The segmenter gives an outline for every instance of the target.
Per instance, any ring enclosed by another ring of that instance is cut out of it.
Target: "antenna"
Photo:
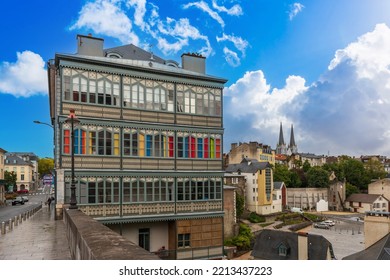
[[[149,44],[148,48],[149,47],[150,56],[151,54],[150,60],[154,60],[153,53],[152,49],[154,45],[150,44]]]

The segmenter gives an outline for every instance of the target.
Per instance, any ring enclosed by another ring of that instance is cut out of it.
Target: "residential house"
[[[274,205],[277,212],[282,212],[287,206],[287,188],[284,182],[274,182],[274,186],[273,203],[273,207]]]
[[[38,164],[39,158],[35,153],[29,152],[11,152],[13,153],[8,153],[17,156],[21,158],[26,162],[27,162],[31,163],[33,167],[32,174],[32,180],[31,188],[32,190],[36,190],[39,186],[39,181]]]
[[[0,148],[0,205],[1,205],[5,204],[5,193],[6,193],[4,176],[5,166],[5,155],[6,151],[4,149]]]
[[[251,255],[254,259],[263,260],[330,260],[335,259],[332,244],[327,239],[320,235],[311,234],[303,232],[293,232],[277,230],[264,229],[257,235]]]
[[[249,211],[264,215],[274,213],[278,211],[273,204],[273,195],[274,191],[273,182],[272,166],[267,162],[260,162],[255,159],[244,158],[239,164],[229,164],[226,170],[227,173],[242,175],[245,175],[246,179],[245,202],[245,208]]]
[[[29,161],[24,160],[19,156],[15,154],[11,153],[7,153],[5,160],[5,171],[12,172],[16,172],[16,185],[12,187],[14,192],[23,190],[27,190],[29,191],[33,189],[35,184],[34,175],[34,164]]]
[[[207,258],[219,258],[223,256],[223,221],[224,217],[223,192],[222,144],[223,135],[222,92],[227,80],[206,74],[206,58],[198,54],[188,53],[181,56],[181,66],[172,60],[166,60],[131,44],[104,50],[104,39],[91,36],[77,35],[77,52],[73,54],[58,54],[48,63],[50,111],[55,137],[56,201],[56,218],[61,218],[62,212],[70,204],[72,174],[71,170],[72,148],[74,153],[74,160],[77,204],[79,209],[148,251],[156,251],[164,245],[174,259]],[[73,111],[78,123],[74,131],[75,142],[72,146],[69,112]]]
[[[378,180],[377,180],[373,182],[368,185],[368,194],[372,194],[383,195],[386,199],[390,201],[390,178],[386,178]],[[390,209],[387,210],[390,212]]]
[[[269,147],[271,146],[256,142],[251,142],[247,143],[231,143],[231,149],[228,155],[228,164],[237,164],[241,162],[245,158],[255,159],[259,162],[268,162],[273,165],[275,165],[275,152]]]
[[[368,211],[372,211],[387,212],[389,208],[389,200],[384,197],[383,195],[373,194],[362,194],[358,193],[360,194],[353,194],[348,197],[345,202],[345,208],[352,212],[363,213],[367,212]]]

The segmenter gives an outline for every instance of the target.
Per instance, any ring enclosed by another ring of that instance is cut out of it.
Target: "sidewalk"
[[[66,232],[65,226],[62,220],[54,220],[54,207],[49,211],[48,207],[44,205],[42,208],[31,217],[17,226],[16,225],[12,231],[8,231],[5,235],[0,235],[0,260],[71,260],[70,252]]]

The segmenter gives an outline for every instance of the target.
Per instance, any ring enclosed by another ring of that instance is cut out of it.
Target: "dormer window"
[[[279,256],[286,257],[288,255],[289,251],[289,246],[288,248],[285,244],[281,243],[277,248]]]
[[[116,59],[121,58],[122,58],[122,56],[116,53],[107,53],[106,57],[107,56],[109,58],[118,58]]]

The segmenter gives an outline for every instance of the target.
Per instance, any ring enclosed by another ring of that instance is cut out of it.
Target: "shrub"
[[[265,222],[265,218],[261,216],[260,216],[256,213],[255,212],[251,212],[248,218],[250,222],[255,223],[261,223]]]
[[[253,234],[250,229],[248,225],[244,224],[240,224],[240,227],[238,236],[225,240],[225,245],[228,246],[236,246],[238,250],[243,250],[250,249],[251,240],[253,239]]]

